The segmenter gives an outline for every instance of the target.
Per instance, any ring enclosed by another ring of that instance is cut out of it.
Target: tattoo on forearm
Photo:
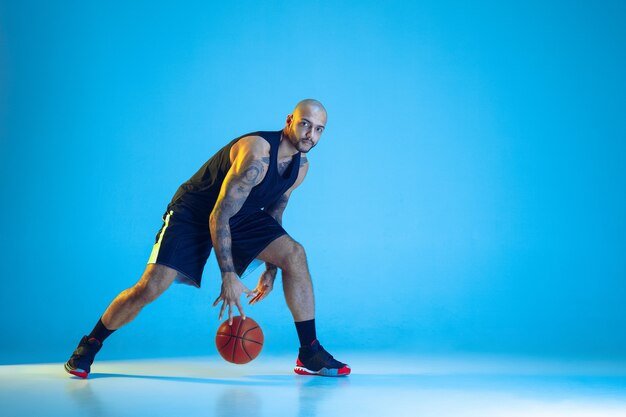
[[[222,272],[235,272],[234,261],[233,263],[232,254],[231,239],[230,228],[228,224],[220,224],[217,229],[217,237],[212,239],[220,268]]]
[[[209,225],[212,242],[221,272],[235,272],[234,264],[232,256],[232,245],[230,227],[229,221],[241,208],[248,196],[252,188],[260,183],[267,169],[269,158],[261,158],[250,163],[240,175],[232,175],[225,180],[222,186],[222,190],[214,209],[209,220]]]

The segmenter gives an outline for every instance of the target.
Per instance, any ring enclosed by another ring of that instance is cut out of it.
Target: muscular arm
[[[231,157],[232,165],[224,180],[215,206],[209,218],[209,226],[213,245],[220,269],[223,273],[235,271],[232,255],[231,242],[231,235],[229,221],[241,208],[252,188],[260,183],[268,170],[269,158],[265,155],[266,147],[262,139],[252,137],[243,139],[231,148]]]
[[[282,225],[282,215],[287,205],[292,191],[302,183],[308,171],[309,166],[307,157],[302,154],[300,161],[298,176],[294,184],[275,202],[271,205],[263,209],[274,218],[278,223]],[[270,263],[266,263],[266,269],[274,271],[277,267]]]

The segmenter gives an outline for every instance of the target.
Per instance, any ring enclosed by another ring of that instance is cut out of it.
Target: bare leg
[[[281,268],[283,280],[283,288],[287,304],[296,322],[304,321],[314,319],[315,313],[313,288],[305,253],[304,248],[287,235],[283,235],[272,242],[259,254],[258,258],[266,262],[269,262]]]
[[[112,330],[118,329],[134,319],[144,306],[158,298],[172,283],[178,274],[177,270],[158,264],[148,264],[140,280],[132,287],[125,290],[118,295],[109,306],[102,317],[102,322],[107,329]]]
[[[334,359],[320,344],[315,338],[310,344],[302,339],[313,336],[304,329],[299,328],[303,323],[314,319],[314,297],[312,284],[305,253],[303,247],[288,236],[284,235],[270,243],[257,257],[282,269],[283,277],[283,287],[287,303],[295,321],[299,338],[303,336],[300,341],[302,345],[299,350],[294,372],[301,375],[319,375],[335,377],[349,375],[351,371],[350,367],[345,364]],[[314,327],[314,321],[309,323]]]

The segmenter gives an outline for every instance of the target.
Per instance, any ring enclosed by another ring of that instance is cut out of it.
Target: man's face
[[[289,139],[296,149],[300,152],[307,153],[317,144],[325,128],[326,120],[326,115],[325,111],[315,107],[304,107],[303,109],[294,111],[294,114],[287,117],[287,123],[289,127]]]

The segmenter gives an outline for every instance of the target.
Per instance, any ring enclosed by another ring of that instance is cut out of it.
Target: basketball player
[[[221,292],[213,305],[221,304],[219,315],[221,321],[226,308],[231,325],[235,306],[245,320],[240,298],[244,292],[250,299],[249,305],[261,301],[272,291],[278,267],[282,270],[283,287],[286,300],[293,317],[301,345],[294,372],[306,375],[343,376],[350,374],[350,368],[332,357],[317,341],[314,314],[314,295],[305,252],[302,246],[292,239],[282,227],[282,216],[291,194],[303,181],[309,168],[306,154],[318,143],[326,125],[327,114],[322,104],[312,98],[300,102],[286,120],[286,125],[281,131],[255,132],[234,139],[204,164],[197,173],[178,188],[163,217],[164,224],[157,234],[156,242],[143,275],[135,285],[123,291],[113,300],[89,335],[83,337],[65,366],[66,372],[86,379],[95,357],[109,335],[134,319],[143,307],[156,299],[175,281],[200,287],[203,268],[214,247],[222,278]],[[254,290],[248,289],[239,278],[255,258],[267,264]]]

